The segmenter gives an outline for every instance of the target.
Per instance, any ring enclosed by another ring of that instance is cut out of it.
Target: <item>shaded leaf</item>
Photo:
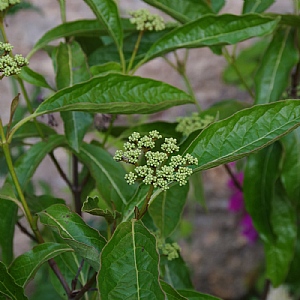
[[[163,191],[155,198],[151,200],[149,207],[149,212],[156,226],[160,231],[160,233],[163,238],[167,238],[175,229],[180,221],[183,210],[186,200],[189,189],[189,185],[179,186],[179,183],[171,187],[167,191]]]
[[[84,0],[90,7],[96,16],[98,20],[102,23],[114,40],[117,45],[119,49],[122,49],[123,43],[123,35],[122,26],[118,11],[118,8],[115,2],[110,0]]]
[[[275,238],[270,219],[271,210],[271,206],[274,196],[275,183],[279,175],[279,164],[281,156],[281,147],[279,143],[275,143],[255,154],[250,155],[247,161],[243,185],[244,198],[247,210],[251,216],[254,225],[259,234],[264,241],[274,241]]]
[[[157,300],[166,298],[159,283],[159,270],[158,272],[159,256],[156,247],[156,241],[154,237],[140,221],[132,220],[132,221],[121,223],[117,228],[112,237],[104,248],[101,255],[101,268],[98,275],[98,286],[102,299],[150,299]]]
[[[91,174],[96,181],[96,185],[102,197],[111,208],[113,201],[115,209],[122,212],[124,207],[133,195],[136,189],[136,185],[130,187],[125,180],[124,177],[126,173],[121,164],[115,161],[109,153],[103,149],[97,146],[90,144],[84,143],[81,148],[80,152],[78,154],[78,158],[88,167]]]
[[[180,255],[178,258],[172,260],[168,260],[166,256],[161,256],[160,260],[160,264],[162,271],[162,279],[168,283],[172,286],[177,289],[192,289],[194,288],[191,280],[190,272],[186,264]]]
[[[29,83],[36,86],[43,87],[48,89],[53,90],[53,89],[48,83],[44,77],[44,76],[34,71],[28,67],[27,66],[23,66],[25,67],[22,67],[21,72],[19,75],[20,78]]]
[[[0,260],[0,295],[3,299],[3,295],[7,297],[5,298],[16,300],[27,300],[27,298],[24,294],[24,291],[22,287],[17,284],[16,283],[13,277],[9,274],[7,269],[5,265]]]
[[[275,19],[252,14],[241,16],[225,14],[220,16],[212,15],[205,16],[194,21],[188,23],[175,29],[171,32],[160,39],[149,49],[143,62],[177,49],[182,48],[195,48],[207,46],[222,45],[234,44],[250,38],[265,35],[271,33],[276,27],[280,19]]]
[[[299,203],[300,195],[300,159],[299,155],[300,151],[300,129],[298,128],[292,132],[284,137],[280,140],[283,146],[284,150],[284,155],[282,164],[281,179],[284,186],[287,194],[290,199],[295,203]]]
[[[121,217],[121,214],[117,211],[116,210],[112,211],[112,212],[107,209],[105,210],[100,208],[98,204],[99,202],[99,198],[97,197],[91,198],[93,197],[88,197],[86,201],[83,204],[82,211],[93,215],[99,216],[103,216],[109,224],[111,224],[117,219]]]
[[[95,270],[99,270],[99,255],[106,242],[105,238],[96,230],[86,224],[79,215],[69,210],[69,208],[64,205],[57,204],[50,207],[43,211],[38,214],[42,223],[50,227],[54,231],[60,234],[60,235],[69,246],[73,248],[76,252],[87,260]]]
[[[43,102],[37,109],[35,113],[37,115],[58,111],[65,111],[76,110],[117,114],[143,113],[148,114],[163,110],[178,105],[193,103],[192,97],[179,89],[159,81],[133,76],[129,76],[118,74],[110,74],[100,77],[95,77],[86,82],[74,85],[73,87],[67,88],[58,92]]]
[[[142,0],[145,2],[163,11],[172,17],[176,20],[182,23],[185,23],[193,19],[196,19],[206,14],[213,13],[212,9],[209,6],[206,1],[200,0],[146,0]]]
[[[44,195],[38,196],[32,195],[34,196],[27,196],[26,199],[29,207],[33,215],[41,211],[46,209],[50,206],[56,204],[65,204],[65,200],[49,195]]]
[[[257,13],[261,13],[263,12],[272,5],[275,1],[276,0],[254,0],[256,1],[250,0],[244,0],[243,10],[243,14],[248,13],[252,13],[256,12]]]
[[[35,144],[23,155],[16,161],[15,166],[15,170],[20,184],[23,190],[24,190],[27,184],[30,180],[34,173],[36,169],[40,164],[41,162],[49,152],[65,143],[65,137],[58,135],[54,135],[49,137],[47,141],[42,141]]]
[[[79,44],[73,41],[71,44],[65,44],[61,43],[56,52],[54,57],[56,69],[56,83],[59,90],[90,79],[89,66],[88,68],[86,57]],[[61,116],[63,120],[66,137],[71,148],[78,152],[82,141],[88,129],[91,125],[93,121],[93,117],[88,113],[67,111],[69,112],[61,112]]]
[[[10,264],[13,259],[13,242],[15,226],[17,219],[18,206],[16,203],[20,202],[16,197],[12,187],[10,184],[6,183],[0,190],[0,237],[1,235],[0,243],[0,247],[1,261],[8,265]]]
[[[271,42],[262,59],[262,61],[255,77],[255,87],[256,91],[255,98],[255,104],[261,104],[276,101],[280,98],[282,94],[287,87],[289,81],[290,73],[295,64],[297,64],[299,57],[297,48],[295,46],[294,39],[295,33],[289,27],[281,30],[276,31]]]
[[[276,240],[274,242],[265,240],[264,245],[266,260],[266,277],[270,279],[274,287],[277,287],[283,283],[288,273],[290,266],[290,264],[294,256],[297,236],[297,214],[295,209],[289,202],[287,198],[286,198],[279,183],[276,187],[276,192],[272,200],[270,215],[270,220],[274,232],[276,236]]]
[[[15,132],[13,142],[17,140],[22,140],[26,138],[36,137],[40,137],[40,134],[35,123],[36,122],[28,122],[24,124]],[[55,135],[56,133],[56,131],[51,127],[43,123],[37,122],[37,123],[39,127],[42,131],[45,137],[46,137],[50,135]]]
[[[181,295],[185,297],[189,300],[220,300],[222,299],[213,296],[197,292],[198,291],[184,289],[180,289],[178,290],[177,290]]]
[[[15,259],[9,268],[9,273],[15,278],[15,282],[20,286],[25,287],[26,285],[43,263],[56,256],[68,251],[75,251],[66,245],[54,243],[45,243],[36,246],[31,250],[21,255]]]
[[[184,300],[188,299],[182,296],[171,286],[167,283],[161,280],[160,281],[161,286],[167,297],[166,299],[171,300],[176,300],[176,299],[180,300]]]
[[[263,148],[277,140],[284,135],[296,128],[300,125],[300,104],[298,100],[286,100],[264,105],[258,105],[238,112],[232,116],[224,120],[214,123],[199,133],[195,132],[182,146],[181,149],[195,156],[198,160],[198,165],[194,171],[199,171],[207,169],[226,163],[237,160]]]

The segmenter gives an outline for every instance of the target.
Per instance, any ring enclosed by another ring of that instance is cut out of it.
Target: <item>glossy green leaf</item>
[[[198,291],[184,289],[180,289],[178,290],[177,290],[181,295],[185,297],[189,300],[220,300],[222,299],[213,296],[197,292]]]
[[[90,7],[98,19],[105,27],[114,40],[119,49],[122,49],[123,43],[123,34],[121,21],[119,15],[117,4],[111,0],[84,0]]]
[[[248,158],[245,173],[243,187],[244,197],[247,211],[250,213],[254,226],[263,240],[274,241],[274,234],[270,220],[271,208],[271,204],[273,200],[274,194],[275,183],[279,175],[279,164],[281,157],[281,147],[279,143],[275,143],[255,154],[253,154]]]
[[[32,250],[23,254],[15,259],[9,268],[9,273],[15,278],[15,282],[20,286],[25,287],[29,280],[34,276],[35,272],[39,269],[41,265],[50,259],[55,257],[60,254],[69,251],[74,251],[73,249],[66,245],[54,243],[45,243],[34,247]]]
[[[274,287],[281,285],[284,281],[288,273],[290,266],[290,264],[294,256],[297,236],[297,213],[294,207],[291,205],[283,192],[281,185],[277,185],[275,194],[272,200],[271,206],[270,219],[273,230],[276,236],[275,242],[265,241],[264,245],[266,261],[266,277],[270,279]]]
[[[161,256],[160,261],[161,270],[162,270],[161,274],[161,278],[172,286],[177,289],[192,289],[194,288],[191,280],[190,272],[186,264],[180,255],[177,259],[169,260],[165,256]]]
[[[280,19],[275,19],[252,14],[241,16],[225,14],[220,16],[212,15],[205,16],[194,21],[188,23],[175,29],[171,32],[160,39],[149,49],[144,60],[146,61],[174,50],[181,48],[195,48],[207,46],[222,45],[235,44],[244,40],[254,37],[262,36],[271,33],[276,27]]]
[[[284,150],[284,155],[282,164],[281,179],[284,187],[289,198],[295,203],[299,203],[300,195],[300,155],[299,157],[300,149],[300,129],[298,128],[292,132],[284,137],[280,140],[283,146]]]
[[[17,219],[18,206],[19,205],[15,204],[19,202],[15,195],[12,186],[7,183],[0,189],[0,237],[1,235],[0,244],[0,253],[1,261],[8,265],[10,264],[13,259],[13,242],[15,226]]]
[[[162,191],[157,197],[152,200],[149,207],[149,211],[152,218],[156,226],[159,230],[162,237],[167,238],[175,229],[180,221],[183,210],[186,200],[189,189],[189,185],[181,186],[176,184],[166,191]]]
[[[53,89],[48,83],[44,77],[44,76],[36,72],[29,68],[30,67],[24,66],[26,67],[22,67],[21,72],[19,75],[20,78],[29,83],[36,86],[43,87],[48,89],[53,90]]]
[[[90,227],[84,222],[80,216],[72,212],[69,208],[64,205],[57,204],[50,207],[43,211],[38,214],[42,223],[50,227],[54,231],[60,234],[60,235],[69,246],[73,248],[76,252],[87,260],[95,270],[99,270],[99,255],[106,242],[105,238],[96,230]]]
[[[159,256],[156,247],[156,241],[154,237],[143,224],[142,222],[134,219],[132,221],[124,222],[119,225],[115,231],[112,237],[104,248],[101,255],[101,268],[98,275],[98,287],[102,299],[144,299],[155,300],[166,299],[159,283],[159,270],[158,272]]]
[[[0,296],[6,296],[6,299],[19,300],[27,300],[27,298],[24,294],[24,291],[22,287],[17,284],[16,283],[13,277],[9,274],[7,269],[5,265],[0,261]]]
[[[34,173],[36,169],[47,154],[56,148],[64,144],[65,140],[64,136],[57,135],[53,135],[48,138],[48,140],[39,142],[35,144],[22,156],[16,161],[15,166],[15,170],[20,184],[23,190],[26,186],[30,180]]]
[[[263,105],[258,105],[238,112],[232,116],[224,120],[212,124],[201,132],[194,135],[183,144],[181,148],[190,153],[198,159],[198,165],[194,171],[199,171],[207,169],[226,163],[237,160],[263,148],[277,140],[300,125],[300,104],[298,100],[287,100]]]
[[[166,295],[166,299],[171,300],[177,300],[175,299],[182,300],[186,300],[188,299],[184,297],[179,294],[172,286],[165,282],[161,280],[160,279],[160,283],[162,288]]]
[[[255,87],[256,91],[255,98],[255,103],[260,104],[277,101],[288,86],[290,74],[293,67],[297,64],[299,57],[297,49],[294,42],[295,36],[295,32],[289,28],[286,28],[281,30],[277,30],[273,37],[273,39],[270,44],[263,57],[259,68],[257,71],[255,78]]]
[[[56,79],[56,83],[59,90],[90,79],[90,75],[86,57],[78,43],[74,42],[70,44],[63,44],[62,42],[55,53]],[[78,152],[82,141],[88,129],[91,125],[93,121],[93,117],[89,113],[68,111],[69,112],[61,112],[61,116],[63,120],[66,137],[71,148]]]
[[[163,11],[169,15],[176,20],[182,23],[185,23],[193,19],[196,19],[206,14],[214,13],[206,1],[200,0],[142,0],[145,2]]]
[[[263,12],[272,5],[275,1],[276,0],[244,0],[243,10],[243,14],[248,13],[261,13]]]
[[[74,85],[73,87],[67,88],[58,92],[43,102],[37,109],[35,113],[37,115],[58,111],[64,111],[77,110],[93,112],[98,112],[116,114],[129,114],[133,113],[148,114],[169,108],[173,106],[186,104],[195,102],[191,96],[179,89],[164,83],[150,79],[142,78],[134,76],[129,76],[118,74],[110,74],[100,77],[95,77],[86,82]]]
[[[112,224],[115,220],[121,217],[121,214],[117,211],[114,210],[113,212],[106,209],[106,210],[100,208],[99,205],[99,198],[97,197],[91,198],[93,197],[88,197],[84,203],[83,204],[82,211],[93,215],[100,216],[104,217],[108,223],[108,224]]]
[[[97,188],[100,194],[107,204],[111,207],[113,201],[113,206],[117,210],[121,212],[123,208],[132,197],[136,189],[136,185],[130,187],[125,180],[124,177],[126,173],[121,164],[115,161],[109,153],[103,149],[98,146],[84,143],[81,148],[78,154],[78,158],[88,167],[91,174],[94,179],[95,179]]]

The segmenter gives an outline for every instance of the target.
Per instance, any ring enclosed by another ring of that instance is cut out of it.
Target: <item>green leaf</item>
[[[175,229],[180,221],[183,210],[186,200],[189,189],[189,185],[181,186],[176,184],[166,191],[162,191],[156,198],[152,199],[149,208],[149,212],[156,226],[160,231],[160,233],[163,238],[167,238]]]
[[[296,128],[300,125],[300,104],[298,100],[286,100],[268,104],[254,106],[248,109],[241,110],[232,116],[224,120],[215,123],[206,128],[202,132],[198,133],[184,143],[181,148],[198,159],[198,165],[194,171],[199,171],[207,169],[226,163],[237,160],[263,148],[277,140],[284,135]]]
[[[123,35],[122,26],[118,11],[118,8],[115,2],[111,0],[84,0],[90,7],[98,19],[105,27],[114,40],[119,49],[122,49],[123,43]]]
[[[182,296],[171,286],[167,283],[161,280],[160,281],[161,286],[167,297],[166,299],[171,300],[177,300],[175,299],[182,300],[186,300],[188,299]]]
[[[222,9],[225,4],[225,0],[213,0],[212,2],[211,0],[211,5],[214,12],[217,13]]]
[[[181,295],[185,297],[189,300],[220,300],[222,299],[213,296],[197,292],[198,291],[191,290],[179,289],[178,291]]]
[[[25,287],[26,285],[43,263],[56,256],[68,251],[75,251],[66,245],[54,243],[43,243],[45,244],[38,245],[28,252],[25,253],[15,259],[9,268],[9,273],[15,278],[15,282],[20,286]]]
[[[235,44],[244,40],[254,37],[262,36],[271,33],[276,27],[280,19],[275,19],[252,14],[241,16],[225,14],[220,16],[212,15],[208,15],[186,24],[175,29],[156,42],[148,51],[143,62],[177,49],[182,48],[195,48],[207,46],[222,45]]]
[[[38,196],[32,195],[34,196],[27,196],[26,199],[29,207],[33,215],[41,211],[46,209],[50,206],[56,204],[65,204],[65,200],[51,196],[52,195],[44,195]]]
[[[93,215],[99,216],[103,216],[109,224],[111,224],[117,219],[121,217],[121,214],[117,211],[115,210],[112,212],[107,209],[105,210],[100,208],[99,205],[99,198],[97,197],[91,198],[93,197],[88,197],[86,201],[83,204],[82,211]]]
[[[272,5],[275,1],[276,0],[244,0],[243,10],[243,14],[248,13],[261,13],[263,12]]]
[[[288,28],[277,30],[269,46],[262,59],[262,61],[255,77],[255,87],[256,91],[255,100],[255,104],[261,104],[276,101],[279,99],[286,88],[289,82],[290,73],[293,67],[297,64],[299,57],[297,49],[294,42],[295,36],[295,32]]]
[[[53,135],[48,138],[48,140],[39,142],[35,144],[22,156],[16,161],[15,166],[15,170],[20,184],[22,189],[24,190],[27,184],[30,180],[34,173],[36,169],[40,164],[41,162],[49,152],[65,143],[65,139],[64,136],[57,135]]]
[[[288,274],[285,282],[290,286],[292,285],[294,287],[299,288],[300,284],[300,280],[298,271],[300,267],[300,238],[299,234],[297,234],[297,239],[295,247],[295,252],[294,257],[290,265],[289,273]],[[298,231],[299,233],[299,224],[298,226]]]
[[[172,286],[177,289],[192,289],[194,288],[191,280],[190,273],[190,272],[187,266],[181,256],[177,258],[172,260],[168,260],[167,257],[161,256],[160,263],[162,271],[162,276],[161,278]]]
[[[96,180],[96,185],[102,197],[111,208],[111,206],[113,201],[115,207],[118,211],[122,212],[124,207],[133,195],[136,189],[136,185],[130,187],[125,180],[124,177],[126,173],[121,164],[115,161],[109,153],[103,149],[97,146],[90,144],[86,144],[84,143],[81,148],[80,152],[78,153],[78,157],[89,169],[92,176]]]
[[[98,275],[98,287],[102,299],[145,299],[154,300],[165,299],[165,296],[161,289],[159,282],[159,270],[158,272],[159,256],[156,247],[156,241],[154,237],[140,221],[133,219],[132,221],[121,223],[117,228],[112,237],[104,248],[101,255],[101,268]]]
[[[195,102],[192,97],[179,89],[159,81],[133,76],[129,76],[118,74],[110,74],[100,77],[96,77],[86,82],[74,85],[73,87],[67,88],[58,92],[43,102],[37,109],[35,113],[37,115],[58,111],[65,111],[76,110],[117,114],[129,114],[133,113],[140,114],[148,114],[169,108],[173,106],[186,104]]]
[[[24,290],[21,286],[17,285],[13,277],[9,274],[5,265],[0,261],[0,296],[4,295],[6,298],[16,300],[27,300],[27,298],[24,294]]]
[[[0,237],[1,235],[0,244],[0,254],[1,259],[5,264],[9,265],[13,259],[13,242],[15,226],[17,219],[18,206],[19,205],[15,204],[19,202],[15,195],[12,186],[7,183],[0,189]]]
[[[56,85],[59,90],[90,79],[90,75],[86,57],[79,44],[73,41],[72,43],[66,44],[61,43],[55,53],[55,57],[54,57],[56,69]],[[61,116],[64,122],[64,126],[66,137],[71,148],[78,152],[82,141],[86,132],[93,122],[93,117],[89,113],[79,112],[74,112],[61,112]]]
[[[107,63],[112,61],[119,62],[119,53],[117,48],[114,43],[110,43],[97,49],[89,55],[88,59],[89,65],[97,65]],[[155,42],[173,29],[177,25],[174,25],[169,27],[164,30],[156,32],[157,31],[147,31],[144,33],[137,52],[133,65],[134,67],[137,63],[137,62],[144,58],[145,55],[149,49]],[[125,60],[129,62],[130,59],[135,48],[136,40],[137,42],[139,32],[135,31],[127,36],[124,40],[124,45],[123,49]]]
[[[101,65],[95,65],[90,68],[90,71],[93,76],[105,75],[109,73],[121,73],[122,71],[121,66],[119,63],[113,62],[109,62]]]
[[[276,192],[272,200],[271,206],[270,219],[273,230],[276,236],[276,242],[265,241],[264,245],[266,260],[266,277],[270,279],[274,287],[281,285],[284,281],[288,273],[290,266],[290,264],[294,256],[297,236],[297,213],[294,207],[290,204],[283,191],[281,185],[276,185]]]
[[[69,246],[73,248],[76,252],[87,260],[95,270],[99,270],[99,255],[106,242],[105,238],[96,230],[86,224],[80,216],[72,212],[69,208],[64,205],[57,204],[47,208],[48,209],[38,213],[38,214],[42,223],[50,227],[54,231],[60,234],[60,235]]]
[[[15,132],[13,142],[17,140],[22,140],[26,138],[36,137],[40,137],[40,134],[37,128],[37,126],[35,122],[28,122],[24,124]],[[55,135],[56,133],[56,131],[54,129],[43,123],[37,122],[37,123],[39,127],[42,131],[45,137],[47,137],[51,135]]]
[[[34,71],[28,67],[27,66],[23,66],[25,67],[22,67],[21,72],[19,75],[20,78],[29,83],[36,86],[43,87],[48,89],[53,90],[53,89],[48,83],[44,77],[44,76]]]
[[[264,241],[274,241],[274,234],[270,220],[271,208],[271,202],[273,201],[274,193],[275,183],[279,175],[279,164],[281,157],[281,147],[279,143],[275,143],[257,153],[250,156],[247,161],[243,186],[244,197],[247,210],[251,216],[254,225],[259,234]]]
[[[98,20],[77,20],[79,21],[67,22],[65,23],[53,28],[44,34],[35,44],[30,52],[27,57],[31,57],[36,51],[44,47],[49,43],[54,40],[66,37],[75,36],[93,36],[102,35],[106,33],[105,28],[99,24]]]
[[[292,132],[284,137],[280,140],[283,146],[284,150],[284,155],[282,164],[281,179],[284,187],[289,198],[295,203],[299,203],[300,195],[300,155],[299,157],[300,149],[300,129],[298,128]]]
[[[142,0],[145,2],[163,11],[168,14],[173,18],[181,23],[185,23],[193,19],[196,19],[204,15],[213,13],[212,9],[209,6],[206,1],[200,0],[146,0]]]

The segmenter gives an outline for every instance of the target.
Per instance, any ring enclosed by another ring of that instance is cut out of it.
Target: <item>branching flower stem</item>
[[[143,35],[144,33],[144,31],[139,31],[138,37],[134,47],[134,50],[133,50],[131,58],[127,69],[127,73],[129,73],[130,72],[134,62],[134,60],[138,51],[139,46]],[[133,69],[131,73],[132,75],[137,70]]]
[[[147,194],[143,205],[141,209],[142,210],[139,210],[138,214],[137,219],[141,219],[144,216],[148,209],[149,203],[150,200],[154,190],[154,186],[155,185],[151,184],[149,190]]]

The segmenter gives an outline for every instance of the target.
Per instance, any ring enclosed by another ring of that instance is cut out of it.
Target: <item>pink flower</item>
[[[244,201],[243,194],[242,190],[236,184],[232,178],[228,182],[228,187],[231,189],[232,193],[229,199],[228,206],[228,210],[235,213],[240,213],[242,214],[242,218],[240,222],[241,231],[242,235],[246,238],[249,243],[254,243],[258,238],[258,234],[253,225],[253,223],[250,215],[246,212],[245,207]],[[241,172],[235,174],[235,178],[241,187],[243,182],[244,174]]]

